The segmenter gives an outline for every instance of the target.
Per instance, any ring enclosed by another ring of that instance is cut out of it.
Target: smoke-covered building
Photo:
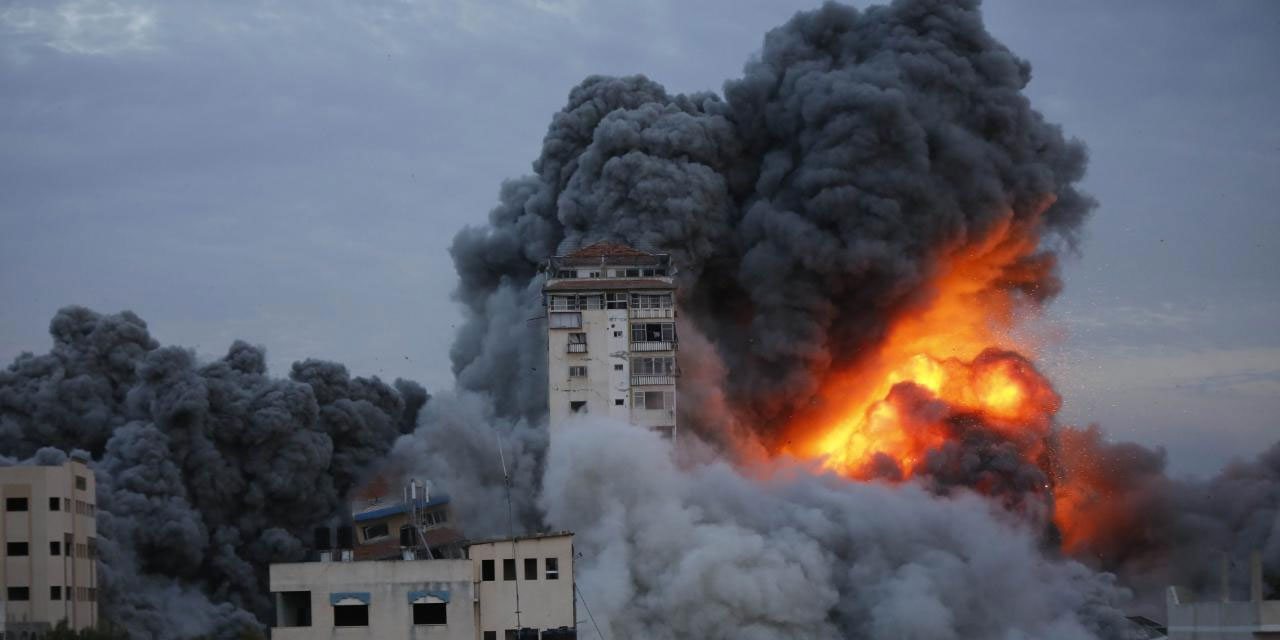
[[[464,558],[362,561],[340,561],[327,554],[324,561],[271,564],[269,581],[277,613],[271,636],[278,640],[352,637],[379,639],[503,640],[518,637],[551,640],[576,638],[573,566],[573,533],[559,532],[470,543]],[[405,547],[407,557],[418,557],[414,547]]]
[[[20,637],[47,629],[64,620],[72,630],[94,626],[98,621],[96,553],[96,491],[94,474],[83,461],[73,458],[59,465],[21,465],[0,467],[0,489],[3,493],[4,509],[1,513],[4,557],[0,567],[0,579],[4,586],[3,616],[0,620],[0,633],[5,637]]]
[[[549,259],[544,294],[547,313],[550,426],[552,430],[576,414],[602,415],[652,429],[671,439],[676,436],[676,389],[678,340],[676,335],[673,273],[669,255],[645,252],[625,245],[601,242]]]
[[[384,560],[401,558],[405,549],[412,549],[424,558],[444,559],[465,557],[459,544],[463,536],[451,526],[450,498],[447,494],[431,492],[428,485],[414,481],[398,490],[392,490],[384,477],[378,477],[360,489],[351,504],[354,543],[353,554],[355,560]]]
[[[1188,592],[1176,586],[1168,587],[1166,597],[1168,619],[1167,626],[1169,640],[1189,640],[1280,639],[1280,600],[1264,600],[1262,557],[1255,551],[1250,561],[1250,578],[1249,601],[1233,601],[1227,567],[1222,568],[1222,591],[1219,598],[1192,601]]]

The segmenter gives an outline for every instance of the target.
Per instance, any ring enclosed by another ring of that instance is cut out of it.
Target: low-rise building
[[[419,556],[438,559],[466,557],[460,545],[464,537],[451,526],[450,500],[448,495],[431,492],[426,483],[414,482],[399,490],[393,490],[385,478],[379,477],[362,487],[351,504],[354,539],[353,551],[355,560],[377,560],[402,559],[405,549],[412,549]]]
[[[6,637],[20,637],[46,630],[64,620],[72,630],[94,626],[98,620],[96,556],[96,494],[94,473],[82,460],[72,459],[58,466],[0,466],[0,490],[4,507],[0,514],[0,549],[4,554],[0,567],[0,580],[3,584],[0,632]]]
[[[276,605],[276,622],[271,635],[276,640],[323,638],[367,638],[479,640],[516,639],[523,628],[527,638],[576,638],[572,533],[561,532],[475,542],[465,546],[465,558],[358,561],[331,561],[271,564],[269,583]]]
[[[1232,601],[1225,566],[1221,598],[1215,599],[1192,601],[1187,593],[1175,586],[1168,587],[1166,599],[1168,619],[1167,626],[1169,640],[1211,640],[1280,639],[1280,600],[1263,600],[1262,558],[1255,552],[1251,561],[1250,582],[1250,601]]]

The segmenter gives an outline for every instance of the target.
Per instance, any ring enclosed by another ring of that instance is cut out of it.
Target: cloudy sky
[[[0,359],[49,348],[46,325],[58,307],[78,303],[107,313],[130,308],[146,319],[157,337],[216,358],[236,337],[267,346],[277,375],[297,359],[314,356],[344,361],[356,374],[411,377],[434,389],[451,385],[447,351],[460,315],[448,296],[456,282],[446,247],[459,227],[484,221],[502,179],[528,172],[548,122],[574,85],[587,75],[644,73],[675,91],[716,90],[759,48],[764,31],[817,2],[750,1],[386,0],[281,3],[7,0],[0,3]],[[1093,155],[1085,188],[1101,200],[1080,255],[1066,265],[1067,291],[1049,310],[1061,340],[1041,355],[1066,398],[1065,419],[1102,424],[1114,437],[1167,446],[1175,472],[1203,474],[1276,440],[1280,426],[1280,145],[1280,2],[1075,2],[1008,0],[985,4],[989,29],[1033,65],[1032,99],[1048,117],[1087,142]]]

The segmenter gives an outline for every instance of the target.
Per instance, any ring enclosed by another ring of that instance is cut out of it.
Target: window
[[[93,537],[88,537],[86,546],[87,554],[87,558],[96,558],[96,539]]]
[[[285,591],[276,593],[276,627],[311,627],[311,591]]]
[[[586,413],[586,401],[570,401],[570,411],[573,413]]]
[[[70,498],[63,498],[63,511],[70,512],[71,510],[71,502]]]
[[[552,312],[549,318],[549,327],[553,329],[574,328],[579,328],[582,326],[581,319],[581,313],[575,312]]]
[[[589,272],[588,278],[600,278],[602,274],[598,271],[593,271],[595,272]]]
[[[633,278],[635,277],[639,277],[641,272],[638,268],[625,269],[625,276]]]
[[[623,398],[619,398],[615,399],[615,406],[625,406],[625,399]]]
[[[587,338],[586,333],[578,332],[568,333],[568,344],[581,344],[585,345],[587,342]]]
[[[29,550],[28,542],[8,542],[6,548],[7,555],[13,557],[19,557],[28,556]]]
[[[61,499],[57,497],[51,497],[48,499],[49,509],[51,511],[60,511]]]
[[[497,631],[483,631],[483,640],[497,640]]]
[[[444,603],[415,603],[412,605],[413,613],[413,624],[418,625],[443,625],[447,624],[447,605]]]
[[[526,558],[524,561],[524,571],[526,580],[538,580],[538,564],[536,558]]]
[[[614,331],[613,333],[613,337],[618,338],[623,337],[623,332],[621,331]]]
[[[64,534],[63,549],[64,555],[68,557],[72,556],[73,550],[73,538],[71,533]]]
[[[85,490],[87,487],[87,479],[83,476],[76,476],[75,481],[75,488],[79,490]]]
[[[518,640],[517,630],[513,629],[508,629],[504,631],[504,640]]]
[[[669,308],[673,306],[671,294],[667,293],[663,294],[638,294],[632,293],[630,303],[633,308]]]
[[[606,307],[609,309],[626,309],[628,305],[628,295],[625,293],[605,293]]]
[[[72,601],[73,599],[74,587],[69,586],[64,589],[64,599],[67,601]]]
[[[668,356],[663,357],[642,357],[632,358],[632,375],[643,376],[671,376],[675,374],[675,358]]]
[[[631,342],[675,342],[675,327],[674,323],[638,323],[631,326]]]
[[[555,277],[560,279],[571,278],[576,278],[578,273],[574,270],[558,270]]]
[[[24,497],[15,497],[11,498],[7,498],[5,502],[6,506],[6,511],[13,512],[23,512],[28,511],[28,499]]]
[[[675,408],[674,393],[669,391],[636,391],[633,396],[633,407],[637,409],[652,410],[661,410],[665,409],[670,410]]]
[[[334,605],[334,627],[345,627],[368,626],[368,620],[369,606],[365,604],[356,605],[352,604],[348,605]]]
[[[49,546],[51,556],[58,556],[62,554],[61,547],[61,542],[54,540],[56,541],[50,541]]]
[[[61,586],[50,586],[50,599],[56,601],[62,601],[62,590]]]
[[[587,377],[587,366],[569,366],[569,378],[583,378]]]
[[[10,601],[29,601],[29,587],[9,587],[7,590],[7,599]]]
[[[481,565],[482,581],[495,581],[495,571],[494,560],[490,559],[487,559],[482,561]]]
[[[379,523],[377,524],[369,525],[362,528],[363,539],[367,542],[379,538],[385,537],[389,535],[389,526],[385,523]]]
[[[625,368],[623,364],[614,364],[612,368],[616,371],[621,371]]]
[[[516,580],[516,564],[515,559],[503,559],[503,568],[504,580],[509,581]]]
[[[545,558],[545,578],[548,580],[558,580],[558,559],[554,557]]]

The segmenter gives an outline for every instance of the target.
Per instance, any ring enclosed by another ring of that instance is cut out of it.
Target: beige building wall
[[[93,472],[81,461],[71,460],[59,466],[20,466],[0,467],[1,532],[0,550],[4,555],[0,564],[5,632],[19,632],[52,626],[65,619],[73,629],[95,626],[97,619],[96,531],[96,486]]]
[[[315,562],[274,564],[269,568],[269,583],[275,599],[277,620],[270,636],[275,640],[300,640],[317,638],[356,639],[473,640],[476,635],[471,561],[466,560]],[[310,607],[310,623],[306,626],[283,626],[282,616],[287,615],[285,592],[304,592]],[[416,625],[413,621],[413,602],[439,603],[446,599],[446,625]],[[368,626],[334,627],[335,606],[357,605],[366,599],[368,608]]]
[[[485,640],[484,632],[491,632],[496,640],[503,640],[506,631],[521,628],[549,629],[576,626],[573,562],[573,535],[566,532],[539,535],[471,544],[468,550],[473,566],[478,596],[478,629],[481,633],[480,640]],[[504,560],[512,560],[516,575],[514,580],[504,570]],[[555,579],[547,579],[548,560],[553,560],[557,570]],[[493,574],[486,575],[486,562],[492,562]],[[525,571],[528,565],[536,569],[532,574]],[[519,619],[517,623],[517,590],[519,599]]]
[[[1262,600],[1258,597],[1250,601],[1210,601],[1188,602],[1176,587],[1169,587],[1167,592],[1168,640],[1211,640],[1280,639],[1280,600]]]

